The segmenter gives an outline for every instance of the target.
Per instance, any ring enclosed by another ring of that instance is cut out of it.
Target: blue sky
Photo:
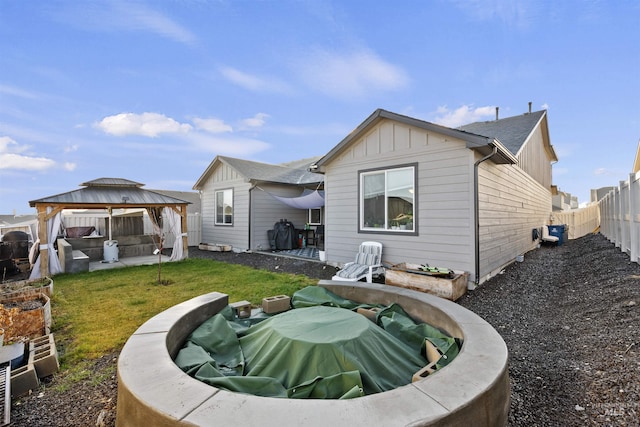
[[[452,127],[480,120],[493,120],[498,105],[501,118],[525,113],[531,101],[534,110],[547,109],[551,139],[560,161],[553,166],[554,184],[588,202],[590,188],[616,185],[629,178],[640,134],[640,1],[455,0],[409,1],[211,1],[199,0],[125,1],[36,1],[0,0],[0,213],[34,213],[27,201],[77,189],[80,183],[103,177],[118,177],[140,182],[150,189],[189,190],[217,154],[276,164],[325,154],[378,107]]]

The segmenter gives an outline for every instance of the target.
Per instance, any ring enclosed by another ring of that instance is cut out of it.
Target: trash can
[[[564,240],[566,239],[565,226],[566,225],[550,225],[548,226],[549,234],[552,236],[558,237],[558,246],[562,245]]]
[[[118,240],[107,240],[103,242],[104,262],[110,263],[118,261]]]

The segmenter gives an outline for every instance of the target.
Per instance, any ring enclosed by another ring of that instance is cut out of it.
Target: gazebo
[[[170,260],[178,260],[188,257],[187,226],[187,206],[190,202],[164,195],[153,191],[142,189],[144,184],[120,178],[101,178],[81,184],[84,188],[35,200],[29,202],[30,206],[36,208],[38,217],[38,227],[37,240],[34,245],[39,251],[39,255],[33,266],[31,277],[43,277],[58,273],[62,270],[57,256],[51,256],[61,221],[61,212],[65,209],[92,209],[107,210],[110,214],[113,209],[145,208],[151,218],[157,217],[160,212],[169,220],[170,231],[176,238]]]

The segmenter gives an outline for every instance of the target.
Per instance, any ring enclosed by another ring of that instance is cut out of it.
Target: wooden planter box
[[[214,244],[200,243],[199,245],[199,249],[202,250],[212,251],[223,252],[231,251],[232,250],[232,246],[231,245],[221,244]]]
[[[454,301],[461,297],[467,291],[468,272],[454,272],[453,278],[445,278],[427,275],[419,270],[419,265],[415,264],[401,263],[385,269],[385,284],[414,290],[428,293]]]

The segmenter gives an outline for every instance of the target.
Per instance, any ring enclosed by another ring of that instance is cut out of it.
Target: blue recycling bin
[[[552,236],[558,237],[558,245],[562,245],[564,240],[566,239],[565,229],[565,225],[550,225],[548,226],[549,234]]]

